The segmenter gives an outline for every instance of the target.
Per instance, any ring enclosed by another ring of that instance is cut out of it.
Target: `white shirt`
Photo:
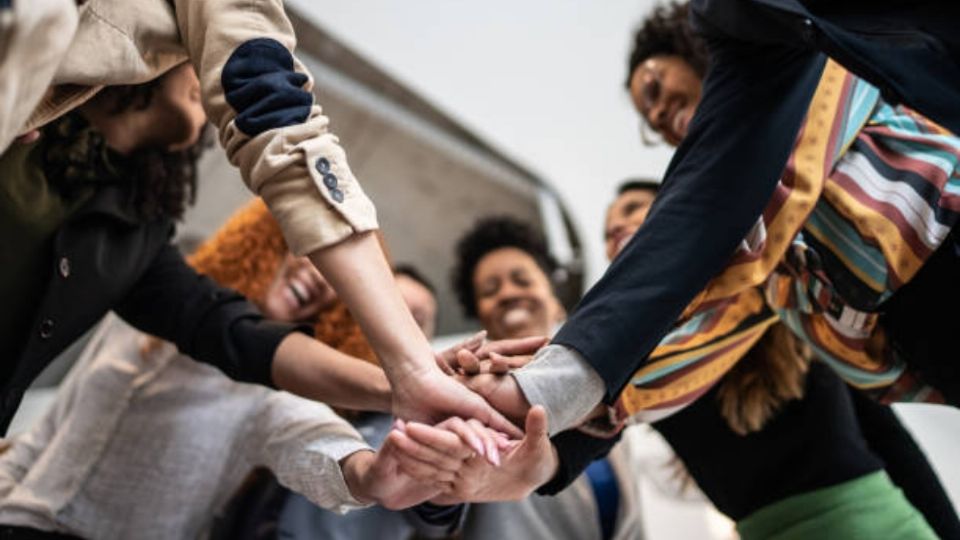
[[[350,495],[339,466],[339,460],[367,446],[353,428],[325,405],[259,386],[233,382],[214,368],[179,355],[171,344],[163,343],[150,352],[142,352],[148,338],[113,316],[109,315],[60,389],[57,402],[31,430],[13,439],[11,447],[0,456],[0,522],[72,534],[89,538],[196,538],[208,531],[215,513],[224,505],[254,466],[268,466],[284,485],[304,495],[317,505],[340,512],[360,504]]]

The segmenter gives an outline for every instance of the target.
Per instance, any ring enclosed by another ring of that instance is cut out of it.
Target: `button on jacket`
[[[292,55],[296,39],[281,0],[89,0],[80,5],[76,31],[49,90],[21,132],[44,125],[87,100],[106,85],[138,84],[155,78],[176,65],[190,60],[200,77],[204,109],[219,130],[221,144],[251,190],[264,198],[284,232],[292,252],[302,255],[336,243],[353,234],[378,228],[375,209],[351,172],[344,152],[312,94],[313,80],[300,61]],[[330,188],[323,182],[325,174],[333,174],[337,182]],[[31,58],[21,58],[22,65],[32,65]],[[319,171],[316,163],[325,162],[325,170]]]
[[[174,342],[183,353],[216,366],[233,379],[270,385],[272,359],[277,346],[295,327],[290,325],[265,321],[257,309],[236,292],[220,287],[188,266],[176,248],[168,242],[174,230],[172,220],[165,218],[144,222],[130,209],[122,187],[107,185],[98,189],[92,199],[67,220],[55,235],[53,264],[29,330],[15,359],[10,377],[0,383],[0,428],[6,429],[31,381],[62,351],[111,310],[141,330]]]

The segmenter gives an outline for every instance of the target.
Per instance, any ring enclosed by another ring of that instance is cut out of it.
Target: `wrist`
[[[369,483],[370,470],[376,458],[374,452],[370,450],[360,450],[347,456],[340,461],[341,470],[346,484],[351,495],[354,499],[363,504],[368,504],[374,502]]]

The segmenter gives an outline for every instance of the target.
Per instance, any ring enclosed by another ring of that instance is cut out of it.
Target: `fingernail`
[[[483,456],[487,456],[485,451],[484,446],[480,440],[474,437],[472,437],[470,443],[471,447],[476,451],[478,455]]]
[[[493,465],[499,467],[501,463],[499,452],[495,446],[490,447],[490,459]]]

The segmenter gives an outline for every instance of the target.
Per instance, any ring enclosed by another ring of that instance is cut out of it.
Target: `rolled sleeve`
[[[273,392],[264,401],[256,421],[254,432],[247,439],[257,444],[252,462],[269,467],[284,486],[303,495],[313,503],[323,508],[340,513],[370,505],[357,501],[350,492],[341,469],[340,461],[357,451],[371,450],[356,430],[325,405],[300,398],[284,392]]]
[[[294,253],[303,255],[337,243],[352,235],[378,228],[376,211],[351,171],[337,137],[329,129],[329,120],[312,98],[313,78],[293,55],[295,37],[281,0],[266,0],[252,4],[246,0],[176,0],[175,7],[180,32],[201,81],[204,106],[211,121],[218,127],[222,144],[232,164],[238,167],[247,186],[264,199],[281,226],[288,244]]]

